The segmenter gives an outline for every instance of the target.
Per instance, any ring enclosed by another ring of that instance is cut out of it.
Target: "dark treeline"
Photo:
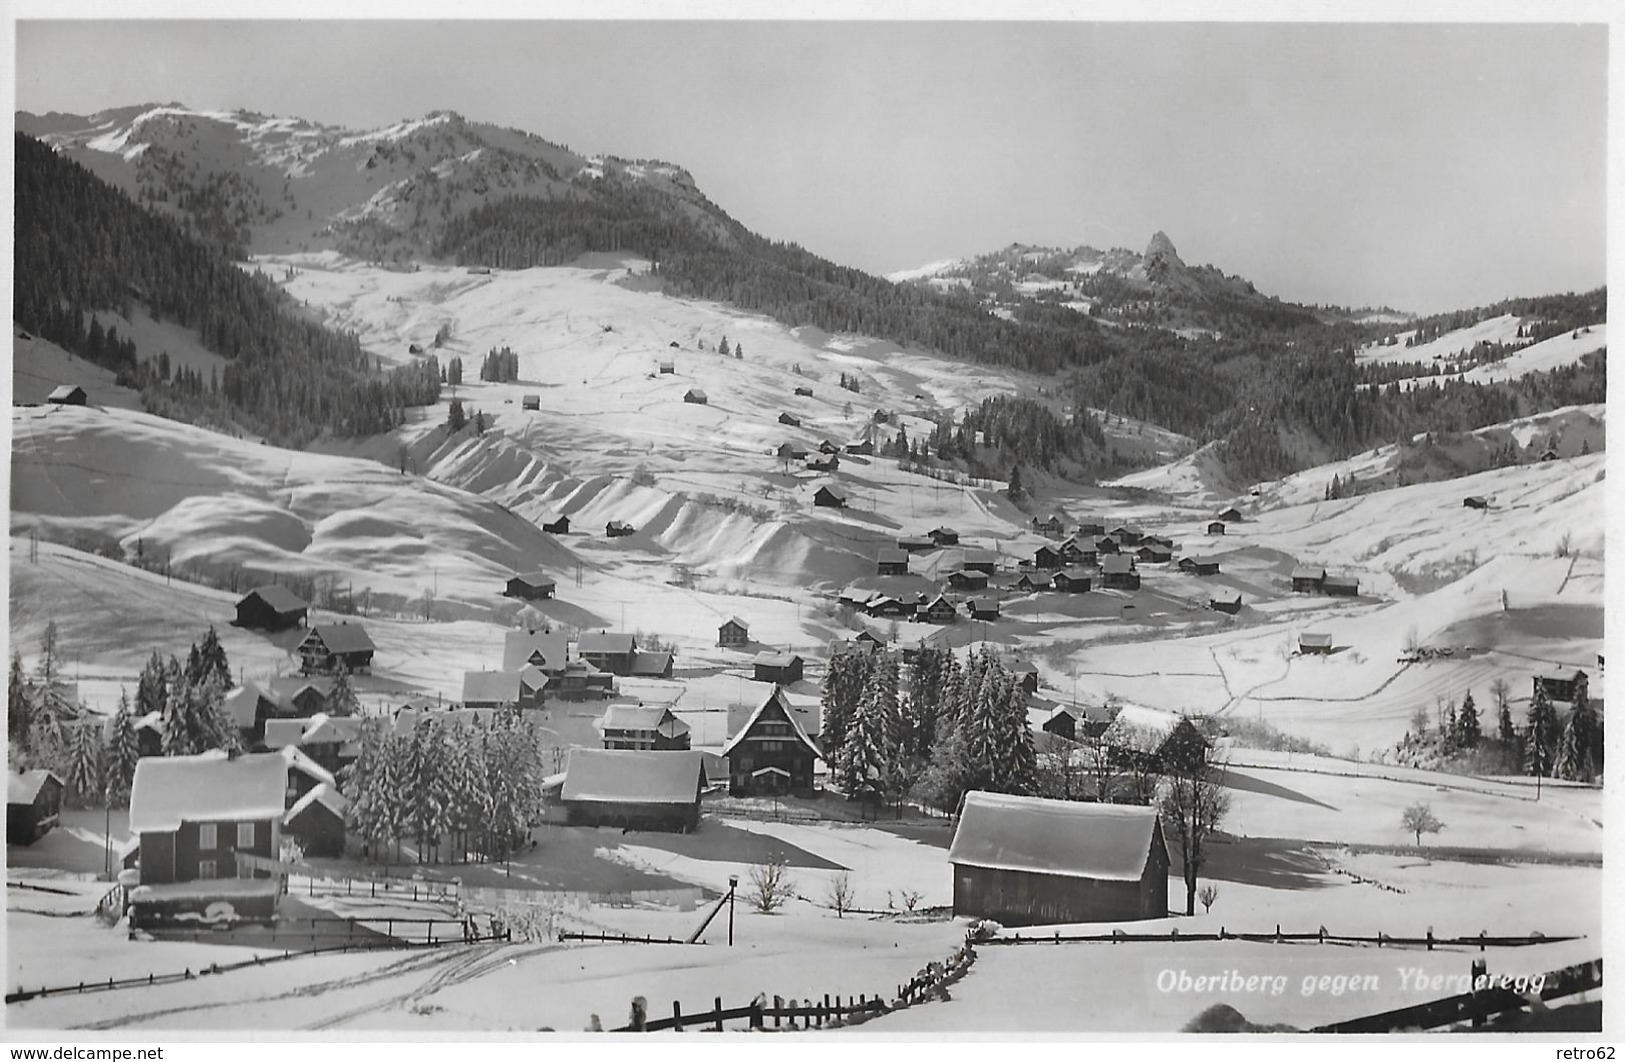
[[[243,272],[216,248],[198,241],[173,221],[148,210],[33,138],[16,134],[15,317],[18,323],[71,351],[119,372],[122,382],[141,389],[149,409],[162,415],[200,422],[233,421],[281,445],[303,445],[320,434],[365,435],[389,430],[401,422],[405,407],[434,402],[440,391],[439,367],[428,362],[381,374],[353,334],[339,334],[308,319],[268,278]],[[153,316],[195,330],[204,346],[227,357],[224,369],[205,383],[197,373],[167,373],[150,361],[138,367],[129,341],[109,338],[89,316],[95,311],[112,311],[129,318],[138,304]]]
[[[1393,327],[1394,332],[1409,331],[1413,334],[1406,342],[1407,347],[1429,342],[1452,331],[1469,327],[1480,322],[1508,314],[1535,320],[1518,331],[1521,338],[1537,341],[1604,321],[1606,317],[1606,287],[1580,293],[1569,293],[1508,299],[1488,306],[1433,315],[1417,319],[1408,326]]]

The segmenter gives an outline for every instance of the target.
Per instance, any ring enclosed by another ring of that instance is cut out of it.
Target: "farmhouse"
[[[673,671],[674,654],[670,652],[638,649],[634,651],[630,673],[634,677],[671,679]]]
[[[697,404],[708,404],[708,396],[704,390],[697,388],[692,388],[685,392],[683,399],[684,403]]]
[[[1234,614],[1239,613],[1242,604],[1241,595],[1238,591],[1228,591],[1224,592],[1217,592],[1210,596],[1208,606],[1211,610]]]
[[[1099,536],[1094,541],[1095,550],[1098,556],[1118,555],[1121,551],[1118,541],[1110,536]]]
[[[856,635],[854,641],[862,644],[866,644],[876,649],[884,648],[887,643],[886,640],[878,636],[871,631],[867,630],[863,630]]]
[[[874,452],[874,445],[872,441],[866,439],[852,443],[848,443],[844,449],[849,455],[862,456],[872,456]]]
[[[580,635],[577,646],[578,656],[600,670],[627,677],[631,672],[636,645],[632,633],[585,632]]]
[[[1088,592],[1091,588],[1091,575],[1082,569],[1070,568],[1056,573],[1054,577],[1054,588],[1064,593],[1081,593]]]
[[[1532,686],[1532,695],[1544,691],[1548,699],[1554,702],[1573,703],[1579,694],[1585,693],[1589,699],[1589,678],[1583,670],[1575,669],[1534,676]]]
[[[543,673],[551,676],[562,672],[568,659],[567,642],[565,634],[528,630],[512,630],[505,633],[503,653],[503,671],[515,671],[530,666],[538,667]]]
[[[1299,635],[1298,644],[1300,654],[1309,655],[1329,655],[1334,647],[1331,634],[1306,632]]]
[[[129,830],[140,839],[139,884],[129,892],[131,927],[143,927],[173,920],[182,915],[201,915],[223,904],[234,918],[273,919],[281,882],[237,863],[239,853],[272,860],[279,854],[282,820],[286,811],[287,761],[279,754],[228,755],[219,751],[190,756],[150,757],[138,760],[130,794]]]
[[[1063,556],[1060,550],[1050,545],[1043,545],[1035,551],[1032,562],[1035,567],[1048,570],[1058,569],[1063,566]]]
[[[542,703],[543,689],[549,680],[537,669],[528,667],[522,670],[484,671],[468,671],[464,673],[461,702],[465,708],[477,709],[518,708],[523,709],[540,707]]]
[[[567,534],[570,530],[570,521],[568,515],[560,515],[557,519],[542,524],[542,531],[553,534]]]
[[[1131,546],[1140,544],[1142,534],[1138,529],[1127,526],[1121,526],[1111,529],[1109,535],[1121,546]]]
[[[817,448],[820,453],[828,456],[832,456],[838,454],[841,448],[831,440],[826,438],[820,442]]]
[[[1166,563],[1172,560],[1172,553],[1168,548],[1160,545],[1141,545],[1135,555],[1138,561],[1145,563]]]
[[[1218,560],[1207,557],[1188,556],[1181,558],[1178,564],[1180,570],[1189,574],[1203,576],[1219,574],[1220,564]]]
[[[787,412],[781,412],[778,418],[778,423],[789,426],[796,427],[800,427],[801,423],[800,419]]]
[[[1098,553],[1092,541],[1081,540],[1077,537],[1073,536],[1064,541],[1059,548],[1063,560],[1066,565],[1096,565],[1098,558]]]
[[[294,745],[288,745],[274,751],[283,758],[287,766],[285,803],[288,808],[320,784],[335,784],[335,776]]]
[[[570,660],[554,674],[549,674],[547,690],[548,694],[564,700],[579,700],[612,696],[615,691],[615,676],[583,660]]]
[[[539,394],[530,393],[522,395],[521,401],[522,410],[527,411],[539,411],[540,405],[540,399]]]
[[[1238,509],[1232,506],[1218,514],[1218,519],[1227,523],[1232,522],[1238,522],[1242,520],[1242,516]]]
[[[297,840],[305,856],[337,858],[344,854],[345,840],[345,821],[350,802],[334,784],[324,782],[317,785],[303,795],[288,808],[282,818],[283,833]]]
[[[920,606],[917,612],[918,620],[938,624],[946,624],[955,622],[957,618],[957,612],[952,603],[943,596],[939,595],[927,604]]]
[[[742,620],[731,616],[718,627],[718,637],[717,646],[722,647],[734,647],[747,645],[750,641],[748,625]]]
[[[834,487],[823,485],[814,493],[814,506],[841,508],[846,506],[848,499],[845,493]]]
[[[507,580],[504,596],[528,600],[536,600],[552,598],[557,584],[544,573],[515,574]]]
[[[1210,742],[1189,717],[1162,710],[1133,705],[1124,705],[1101,736],[1115,759],[1139,761],[1158,771],[1198,769],[1205,761]]]
[[[1047,518],[1041,519],[1034,516],[1032,526],[1035,531],[1046,536],[1058,537],[1064,533],[1064,524],[1059,517],[1053,515]]]
[[[900,548],[883,548],[877,554],[877,575],[907,575],[909,570],[908,552]]]
[[[1016,589],[1030,592],[1034,591],[1051,589],[1053,584],[1053,576],[1047,572],[1023,573],[1014,583]]]
[[[1142,537],[1140,545],[1159,547],[1169,550],[1172,550],[1174,543],[1172,539],[1162,536],[1146,534]]]
[[[337,717],[320,712],[308,718],[267,720],[263,745],[268,749],[279,752],[289,746],[296,746],[324,769],[336,773],[359,756],[362,719],[358,717]]]
[[[779,685],[789,685],[803,680],[804,674],[804,660],[799,654],[765,651],[758,654],[753,661],[753,680],[760,682],[770,682]]]
[[[304,674],[334,672],[341,663],[351,672],[369,671],[376,647],[362,625],[346,622],[314,626],[297,648],[301,658],[301,668]]]
[[[46,401],[50,404],[83,406],[87,404],[87,394],[82,386],[63,384],[53,389],[47,397]]]
[[[1224,535],[1226,532],[1226,524],[1220,520],[1216,520],[1209,522],[1206,526],[1206,533],[1209,535]]]
[[[813,768],[820,752],[796,720],[782,689],[775,687],[721,750],[729,765],[730,793],[735,796],[790,793],[810,794],[813,786]]]
[[[1079,720],[1084,717],[1081,710],[1067,706],[1058,706],[1041,727],[1044,732],[1072,741],[1078,741]]]
[[[635,533],[636,529],[631,525],[619,520],[613,519],[607,522],[605,530],[606,537],[612,538],[629,536]]]
[[[961,591],[975,591],[987,589],[988,579],[986,574],[978,571],[961,570],[949,573],[946,580],[951,588]]]
[[[1323,580],[1322,587],[1324,594],[1335,596],[1358,596],[1358,580],[1352,577],[1328,576]]]
[[[997,598],[989,596],[970,598],[966,604],[968,612],[973,619],[985,621],[996,620],[1000,618],[999,602]]]
[[[307,619],[308,604],[285,588],[277,585],[267,585],[252,590],[237,603],[235,625],[248,629],[279,631],[303,624]]]
[[[269,680],[269,692],[277,707],[275,715],[279,717],[310,717],[329,708],[334,682],[332,678],[324,676],[294,677],[275,677]]]
[[[1090,520],[1082,522],[1077,526],[1076,535],[1081,538],[1099,537],[1105,535],[1106,530],[1104,522]]]
[[[936,543],[928,536],[921,535],[919,536],[903,536],[896,539],[896,547],[910,553],[928,551],[936,548]]]
[[[24,772],[8,771],[7,844],[30,845],[50,831],[59,821],[64,785],[63,781],[53,772],[46,770],[32,770]]]
[[[977,571],[990,575],[994,573],[996,565],[996,559],[993,552],[985,549],[966,549],[961,552],[961,568],[970,571]]]
[[[957,531],[945,526],[939,526],[926,533],[937,546],[941,547],[958,545],[959,535]]]
[[[1300,565],[1292,569],[1289,576],[1293,593],[1308,593],[1320,591],[1323,587],[1326,577],[1325,567],[1317,566]]]
[[[840,464],[839,457],[834,454],[828,454],[807,461],[805,466],[809,471],[830,472],[838,471]]]
[[[663,705],[649,706],[641,705],[613,704],[608,706],[597,725],[602,734],[605,750],[626,750],[682,751],[690,748],[691,734],[689,725],[676,717],[669,707]]]
[[[1138,590],[1140,585],[1140,575],[1135,569],[1134,558],[1127,555],[1111,555],[1102,558],[1100,570],[1101,586],[1107,589]]]
[[[1065,801],[973,791],[967,794],[948,858],[954,869],[954,916],[990,919],[1007,926],[1166,918],[1169,857],[1156,810],[1146,807]]]
[[[602,826],[692,832],[699,824],[701,790],[704,779],[701,753],[690,751],[608,750],[577,748],[571,750],[560,799],[567,810],[567,821],[572,825]]]

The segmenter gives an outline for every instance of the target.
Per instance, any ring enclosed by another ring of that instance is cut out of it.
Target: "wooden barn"
[[[1085,521],[1078,524],[1076,533],[1079,538],[1103,537],[1106,531],[1104,522],[1094,521]]]
[[[1209,535],[1224,535],[1226,532],[1226,524],[1220,520],[1216,520],[1209,522],[1206,526],[1206,533]]]
[[[1190,574],[1201,576],[1205,576],[1218,574],[1220,570],[1220,562],[1212,558],[1204,557],[1186,556],[1179,561],[1178,566],[1181,571]]]
[[[570,521],[568,515],[560,515],[557,519],[542,524],[542,531],[553,534],[567,534],[570,530]]]
[[[86,406],[88,401],[88,395],[82,386],[63,384],[53,389],[47,397],[46,402],[52,404]]]
[[[675,361],[668,359],[659,361],[657,368],[657,374],[663,375],[675,374]]]
[[[778,418],[778,423],[784,425],[795,427],[801,427],[801,420],[795,416],[787,412],[781,412]]]
[[[789,685],[803,680],[805,660],[798,654],[783,652],[764,651],[756,655],[753,661],[753,681],[768,682],[778,685]]]
[[[937,546],[941,547],[958,545],[959,535],[956,530],[945,526],[939,526],[926,533]]]
[[[1083,716],[1080,710],[1065,705],[1054,708],[1050,717],[1041,727],[1044,732],[1072,741],[1079,741],[1079,721]]]
[[[930,551],[937,548],[935,541],[927,535],[919,535],[915,536],[902,536],[896,539],[896,547],[910,553]]]
[[[560,798],[571,825],[622,827],[628,829],[692,832],[699,826],[700,794],[705,780],[701,753],[694,751],[609,750],[576,748],[571,750]]]
[[[807,470],[812,471],[832,473],[839,470],[840,462],[838,455],[832,454],[827,454],[808,460],[805,465]]]
[[[1324,593],[1331,596],[1358,596],[1358,579],[1344,576],[1328,576],[1323,580],[1321,588]]]
[[[1138,590],[1140,586],[1140,576],[1135,568],[1134,557],[1127,555],[1118,554],[1103,557],[1101,561],[1100,573],[1102,589]]]
[[[47,770],[32,770],[24,772],[8,771],[7,845],[32,845],[59,823],[64,784],[56,774]]]
[[[305,856],[337,858],[344,854],[346,833],[345,822],[350,803],[336,785],[324,782],[315,786],[294,802],[283,815],[282,824],[284,834],[293,838],[298,842]]]
[[[1301,655],[1326,655],[1331,653],[1333,649],[1333,640],[1330,634],[1314,632],[1300,633],[1298,640],[1298,650]]]
[[[938,624],[948,624],[957,621],[957,611],[952,604],[946,597],[938,595],[928,603],[919,607],[916,615],[920,621]]]
[[[1054,588],[1058,591],[1065,593],[1085,593],[1091,589],[1092,579],[1090,573],[1080,569],[1064,569],[1054,575]]]
[[[795,388],[793,393],[797,396],[808,397],[813,397],[813,389],[809,386],[802,385]]]
[[[630,536],[636,532],[636,528],[622,521],[612,519],[606,523],[605,534],[609,538]]]
[[[684,394],[683,399],[684,403],[697,404],[708,404],[708,397],[705,391],[699,388],[691,388]]]
[[[632,656],[629,675],[633,677],[671,679],[675,662],[673,652],[635,649]]]
[[[1034,516],[1032,525],[1035,532],[1052,537],[1060,537],[1064,532],[1064,524],[1058,516],[1053,515],[1047,518],[1041,519]]]
[[[1114,528],[1109,532],[1109,536],[1121,546],[1136,546],[1140,544],[1143,533],[1138,529],[1125,525]]]
[[[478,709],[494,709],[505,708],[534,709],[542,706],[544,688],[549,680],[539,669],[526,668],[521,670],[480,671],[465,671],[460,701],[465,708]]]
[[[820,756],[819,750],[796,720],[782,689],[775,687],[721,750],[728,762],[730,776],[729,791],[734,796],[771,795],[789,793],[808,796],[812,792],[814,763]]]
[[[1205,762],[1210,745],[1209,740],[1189,717],[1171,712],[1132,704],[1122,706],[1102,735],[1102,741],[1118,761],[1135,760],[1143,762],[1158,772],[1196,770]]]
[[[966,549],[961,552],[961,562],[960,567],[964,570],[983,573],[987,575],[993,575],[996,569],[996,556],[992,551],[984,549]]]
[[[1105,535],[1094,538],[1094,545],[1097,556],[1102,557],[1121,554],[1121,548],[1117,540],[1110,536]]]
[[[313,626],[297,649],[301,658],[301,669],[304,674],[335,672],[341,662],[351,673],[369,671],[376,648],[362,624],[345,622]]]
[[[952,589],[960,591],[975,591],[986,590],[988,583],[988,577],[986,573],[968,570],[960,570],[949,573],[945,580]]]
[[[218,751],[189,756],[149,757],[138,760],[130,794],[129,831],[140,838],[139,884],[129,891],[131,927],[141,928],[220,910],[223,904],[235,919],[268,921],[274,917],[282,883],[264,871],[238,865],[239,853],[272,860],[279,856],[282,821],[286,812],[287,761],[277,753],[230,755]]]
[[[874,450],[874,443],[870,440],[867,439],[847,444],[844,449],[847,454],[857,456],[873,456]]]
[[[1042,545],[1034,553],[1032,560],[1033,565],[1039,569],[1052,570],[1061,568],[1065,562],[1061,551],[1055,547],[1048,545]]]
[[[967,611],[973,620],[992,621],[1000,618],[1000,603],[996,597],[988,596],[974,597],[966,602]]]
[[[907,575],[909,571],[908,551],[900,548],[893,547],[879,549],[876,564],[877,575]]]
[[[624,677],[631,673],[636,646],[633,634],[604,632],[583,632],[579,637],[577,645],[578,656],[600,670]]]
[[[539,411],[540,405],[540,399],[539,394],[530,393],[523,395],[521,400],[522,410],[527,411]]]
[[[749,629],[747,624],[738,618],[732,616],[719,625],[717,646],[722,647],[736,647],[748,645],[750,641]]]
[[[691,747],[691,728],[664,705],[647,705],[610,704],[597,724],[602,736],[604,749],[612,750],[685,751]]]
[[[973,791],[967,794],[948,857],[954,872],[954,916],[988,919],[1010,926],[1166,918],[1169,858],[1157,811],[1148,807],[1066,801]]]
[[[1237,508],[1232,506],[1218,514],[1218,519],[1227,523],[1234,522],[1238,522],[1242,520],[1242,515]]]
[[[1326,579],[1326,569],[1321,566],[1300,565],[1292,569],[1289,575],[1292,591],[1296,593],[1311,593],[1318,592],[1322,589]]]
[[[854,641],[860,644],[865,644],[875,649],[881,649],[886,646],[887,641],[869,630],[862,630],[855,636]]]
[[[1023,573],[1016,581],[1014,586],[1017,590],[1030,592],[1053,589],[1054,584],[1054,577],[1047,571]]]
[[[557,587],[554,580],[539,572],[514,575],[507,580],[504,596],[526,600],[539,600],[552,598]]]
[[[848,501],[846,494],[835,487],[823,485],[814,494],[814,506],[841,508],[845,507]]]
[[[1058,547],[1065,565],[1095,565],[1098,561],[1098,553],[1092,540],[1083,540],[1074,535],[1068,538]]]
[[[1242,603],[1241,593],[1237,591],[1216,592],[1210,598],[1208,604],[1209,609],[1233,615],[1239,613]]]
[[[1036,695],[1039,685],[1039,674],[1036,665],[1027,661],[1020,661],[1009,666],[1009,671],[1015,676],[1018,686],[1029,695]]]
[[[270,631],[278,631],[293,628],[306,622],[309,604],[285,588],[277,585],[268,585],[254,589],[237,602],[235,625],[243,628]]]

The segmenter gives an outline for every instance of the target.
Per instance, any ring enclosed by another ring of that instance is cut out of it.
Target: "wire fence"
[[[1057,930],[1049,934],[1031,933],[1000,934],[982,941],[985,945],[998,946],[1091,943],[1117,944],[1234,941],[1276,944],[1299,944],[1303,943],[1389,947],[1461,948],[1520,947],[1584,939],[1579,936],[1548,936],[1538,933],[1515,936],[1490,936],[1486,930],[1475,936],[1437,937],[1430,930],[1423,936],[1397,936],[1379,932],[1374,935],[1333,934],[1323,926],[1312,932],[1283,932],[1278,924],[1273,932],[1230,931],[1222,925],[1217,933],[1181,933],[1176,927],[1162,933],[1135,933],[1118,930],[1097,934],[1070,934]]]

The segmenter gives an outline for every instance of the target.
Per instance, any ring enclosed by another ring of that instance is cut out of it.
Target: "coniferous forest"
[[[146,209],[33,138],[16,134],[14,317],[19,325],[118,373],[122,383],[141,389],[147,409],[172,418],[215,424],[235,422],[279,445],[302,446],[322,433],[363,435],[386,431],[400,423],[407,407],[436,401],[441,377],[433,360],[382,373],[352,334],[339,334],[307,318],[269,279],[244,272],[217,249],[186,233],[177,223]],[[229,359],[217,379],[204,380],[195,372],[168,374],[151,362],[136,365],[133,344],[109,340],[89,314],[111,310],[129,317],[137,305],[153,316],[195,330],[204,345]]]

